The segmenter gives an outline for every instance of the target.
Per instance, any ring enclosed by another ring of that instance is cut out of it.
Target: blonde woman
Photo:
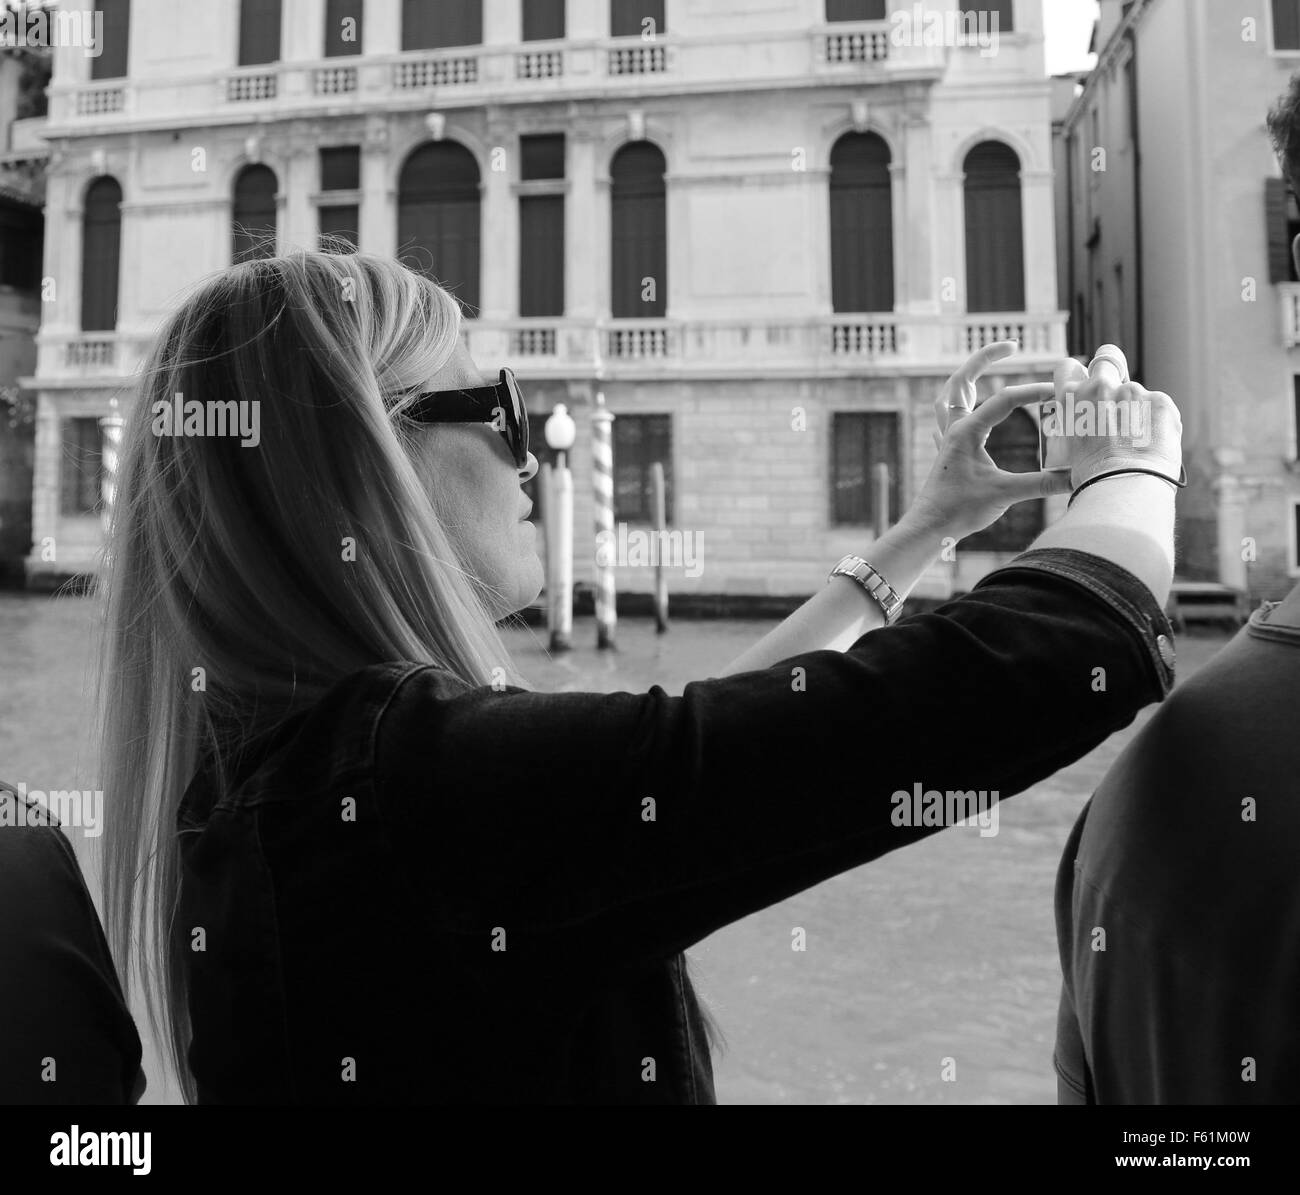
[[[1172,571],[1173,487],[1125,466],[1178,476],[1180,425],[1168,396],[1151,394],[1157,428],[1148,448],[1081,437],[1072,474],[1003,474],[981,447],[995,423],[1052,387],[1013,386],[975,407],[975,377],[1014,346],[983,349],[944,387],[940,458],[912,509],[855,563],[718,677],[689,685],[683,693],[537,694],[519,683],[494,624],[534,600],[543,579],[521,483],[534,474],[521,398],[510,371],[485,379],[461,345],[458,305],[437,285],[384,258],[303,253],[236,266],[198,288],[162,329],[125,434],[111,547],[104,663],[108,922],[121,967],[142,973],[189,1098],[205,1102],[714,1102],[708,1022],[690,985],[683,951],[723,925],[933,831],[934,826],[895,824],[891,793],[912,787],[1017,792],[1086,752],[1172,685],[1162,610]],[[883,626],[943,545],[990,524],[1011,504],[1120,470],[1086,490],[1033,550],[941,610]],[[187,410],[257,413],[258,436],[181,434],[160,413],[180,400]]]

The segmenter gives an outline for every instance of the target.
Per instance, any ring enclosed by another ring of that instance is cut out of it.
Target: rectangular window
[[[983,27],[992,30],[996,19],[996,27],[999,33],[1013,32],[1014,28],[1013,19],[1013,0],[960,0],[960,10],[963,14],[970,13],[977,13],[977,19]]]
[[[15,205],[0,208],[0,284],[26,291],[37,291],[40,287],[44,222],[39,211]]]
[[[60,469],[61,513],[70,516],[92,514],[99,508],[102,496],[102,442],[98,419],[93,417],[69,418],[63,424],[61,465]]]
[[[1291,456],[1293,460],[1300,458],[1300,374],[1295,374],[1293,378],[1293,404],[1292,449]]]
[[[324,52],[325,57],[358,55],[362,53],[362,23],[364,0],[327,0]]]
[[[1273,46],[1275,50],[1300,50],[1300,0],[1272,0]]]
[[[611,0],[610,13],[610,32],[612,37],[633,36],[641,37],[652,31],[656,35],[666,33],[665,7],[664,0]]]
[[[560,316],[564,314],[564,197],[560,195],[520,196],[519,313],[521,317]]]
[[[1265,180],[1265,215],[1270,283],[1276,283],[1300,281],[1296,272],[1291,247],[1294,238],[1300,234],[1300,205],[1290,187],[1284,179],[1269,178]]]
[[[240,66],[258,65],[280,61],[281,45],[282,7],[281,0],[240,0],[239,56],[238,61]]]
[[[401,46],[404,51],[475,45],[482,44],[482,4],[480,0],[402,0],[402,35]]]
[[[654,509],[651,485],[651,466],[657,462],[662,464],[665,475],[666,518],[670,525],[673,520],[673,478],[671,444],[671,417],[667,415],[617,415],[613,421],[614,493],[615,517],[617,521],[649,523],[653,520]]]
[[[566,33],[565,14],[565,0],[527,0],[523,5],[523,30],[522,39],[526,41],[563,39]]]
[[[900,514],[900,417],[896,412],[834,413],[832,428],[832,520],[837,525],[872,526],[875,520],[876,490],[875,465],[888,465],[890,477],[888,522],[892,524]]]
[[[326,237],[345,242],[356,252],[359,242],[359,207],[354,204],[322,206],[319,210],[319,218],[322,249],[328,251],[340,248],[336,245],[326,245]]]
[[[97,16],[97,23],[101,23],[102,45],[97,56],[91,58],[91,80],[122,78],[128,74],[128,52],[130,16],[130,0],[96,0],[93,11]]]
[[[1294,554],[1292,558],[1292,573],[1300,572],[1300,503],[1292,503],[1292,550]]]
[[[521,161],[521,180],[526,181],[545,179],[563,179],[565,175],[565,134],[550,134],[520,135]]]
[[[320,150],[321,190],[358,190],[360,186],[360,150],[357,146],[327,147]]]
[[[885,20],[887,15],[886,10],[887,5],[886,0],[826,0],[826,19],[828,23],[839,22],[851,22]]]
[[[519,311],[520,316],[559,316],[564,312],[564,196],[560,194],[520,196]],[[563,180],[565,172],[565,138],[563,133],[524,135],[520,137],[521,181]]]

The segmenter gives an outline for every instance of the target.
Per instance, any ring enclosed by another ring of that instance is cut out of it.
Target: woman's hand
[[[989,344],[972,355],[945,383],[935,404],[939,432],[934,436],[940,455],[904,520],[924,526],[932,533],[961,539],[994,523],[1013,503],[1071,491],[1069,472],[1041,471],[1013,473],[999,469],[984,448],[991,430],[1019,407],[1054,397],[1053,383],[1029,384],[1005,388],[976,407],[976,381],[992,364],[1013,354],[1018,346],[1012,340]]]

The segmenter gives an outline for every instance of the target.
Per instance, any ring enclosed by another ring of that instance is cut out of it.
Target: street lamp
[[[544,435],[548,445],[557,455],[555,467],[546,469],[543,483],[544,527],[546,543],[548,625],[550,632],[550,649],[553,653],[571,649],[572,623],[573,560],[573,481],[565,458],[575,441],[577,427],[564,404],[557,404],[544,426]]]
[[[559,454],[556,467],[565,468],[565,453],[572,448],[576,435],[576,425],[564,404],[557,404],[544,426],[544,436],[549,447]]]

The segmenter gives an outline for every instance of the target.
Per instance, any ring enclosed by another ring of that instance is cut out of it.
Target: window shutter
[[[650,522],[653,518],[651,467],[656,462],[663,464],[665,478],[665,498],[666,520],[670,525],[673,520],[673,490],[671,417],[667,415],[618,415],[613,422],[614,505],[616,519],[629,522]]]
[[[1266,178],[1265,183],[1265,221],[1268,243],[1269,282],[1276,284],[1290,281],[1292,269],[1291,247],[1288,235],[1287,204],[1287,183],[1281,178]]]
[[[1013,0],[961,0],[960,9],[962,14],[975,13],[978,19],[986,23],[986,28],[991,30],[994,17],[996,15],[999,33],[1012,32],[1014,28],[1013,21]]]
[[[564,197],[560,195],[520,197],[520,274],[519,313],[521,317],[562,315],[564,307]]]
[[[326,57],[358,55],[362,53],[363,37],[362,25],[363,9],[363,0],[327,0],[324,53]],[[354,24],[350,27],[352,40],[344,40],[344,21],[350,19]]]
[[[430,275],[458,297],[470,318],[477,317],[480,299],[480,202],[478,165],[466,147],[449,141],[422,145],[407,159],[399,180],[398,254],[413,253],[409,265]]]
[[[665,314],[667,290],[665,160],[658,148],[648,142],[637,142],[622,148],[615,157],[611,170],[611,214],[612,314],[614,318],[659,318]],[[642,281],[645,277],[654,279],[654,301],[642,300]]]
[[[1273,35],[1274,49],[1281,50],[1293,50],[1300,49],[1300,0],[1272,0]]]
[[[984,142],[972,149],[965,159],[965,235],[967,312],[1021,311],[1025,310],[1022,210],[1018,158],[1013,150],[1000,142]]]
[[[899,516],[901,488],[900,419],[895,412],[834,413],[832,427],[832,520],[835,524],[870,525],[874,522],[875,488],[875,465],[886,464],[890,469],[889,522]]]
[[[482,44],[482,0],[403,0],[402,17],[402,50],[413,50],[475,45]]]
[[[839,140],[832,151],[830,183],[833,311],[840,312],[891,312],[894,307],[894,278],[892,208],[892,186],[889,170],[890,154],[884,141],[875,134],[848,134]]]
[[[524,41],[561,39],[565,37],[565,0],[527,0],[523,5],[523,26],[522,35]]]
[[[360,151],[358,146],[325,147],[320,150],[320,187],[321,191],[334,190],[356,190],[360,188]]]
[[[331,238],[336,241],[345,242],[354,251],[358,248],[359,209],[357,205],[330,205],[319,208],[319,218],[322,250],[327,251],[335,251],[336,246],[332,245],[326,250],[325,238]]]
[[[103,177],[92,183],[86,194],[83,222],[81,321],[82,331],[110,331],[116,329],[120,256],[120,219],[121,188],[113,178]]]
[[[281,0],[240,0],[239,66],[264,64],[279,61],[281,54]]]
[[[102,44],[99,55],[91,59],[91,79],[96,80],[126,77],[128,70],[130,0],[98,0],[94,10],[102,16]]]
[[[611,0],[610,15],[610,33],[612,37],[631,36],[643,36],[643,22],[649,20],[656,35],[666,33],[665,5],[663,0]]]
[[[245,168],[236,179],[232,215],[232,262],[237,263],[257,257],[275,256],[277,220],[276,202],[277,178],[271,169],[263,165],[253,165]]]
[[[828,23],[886,20],[886,0],[826,0],[826,19]]]

